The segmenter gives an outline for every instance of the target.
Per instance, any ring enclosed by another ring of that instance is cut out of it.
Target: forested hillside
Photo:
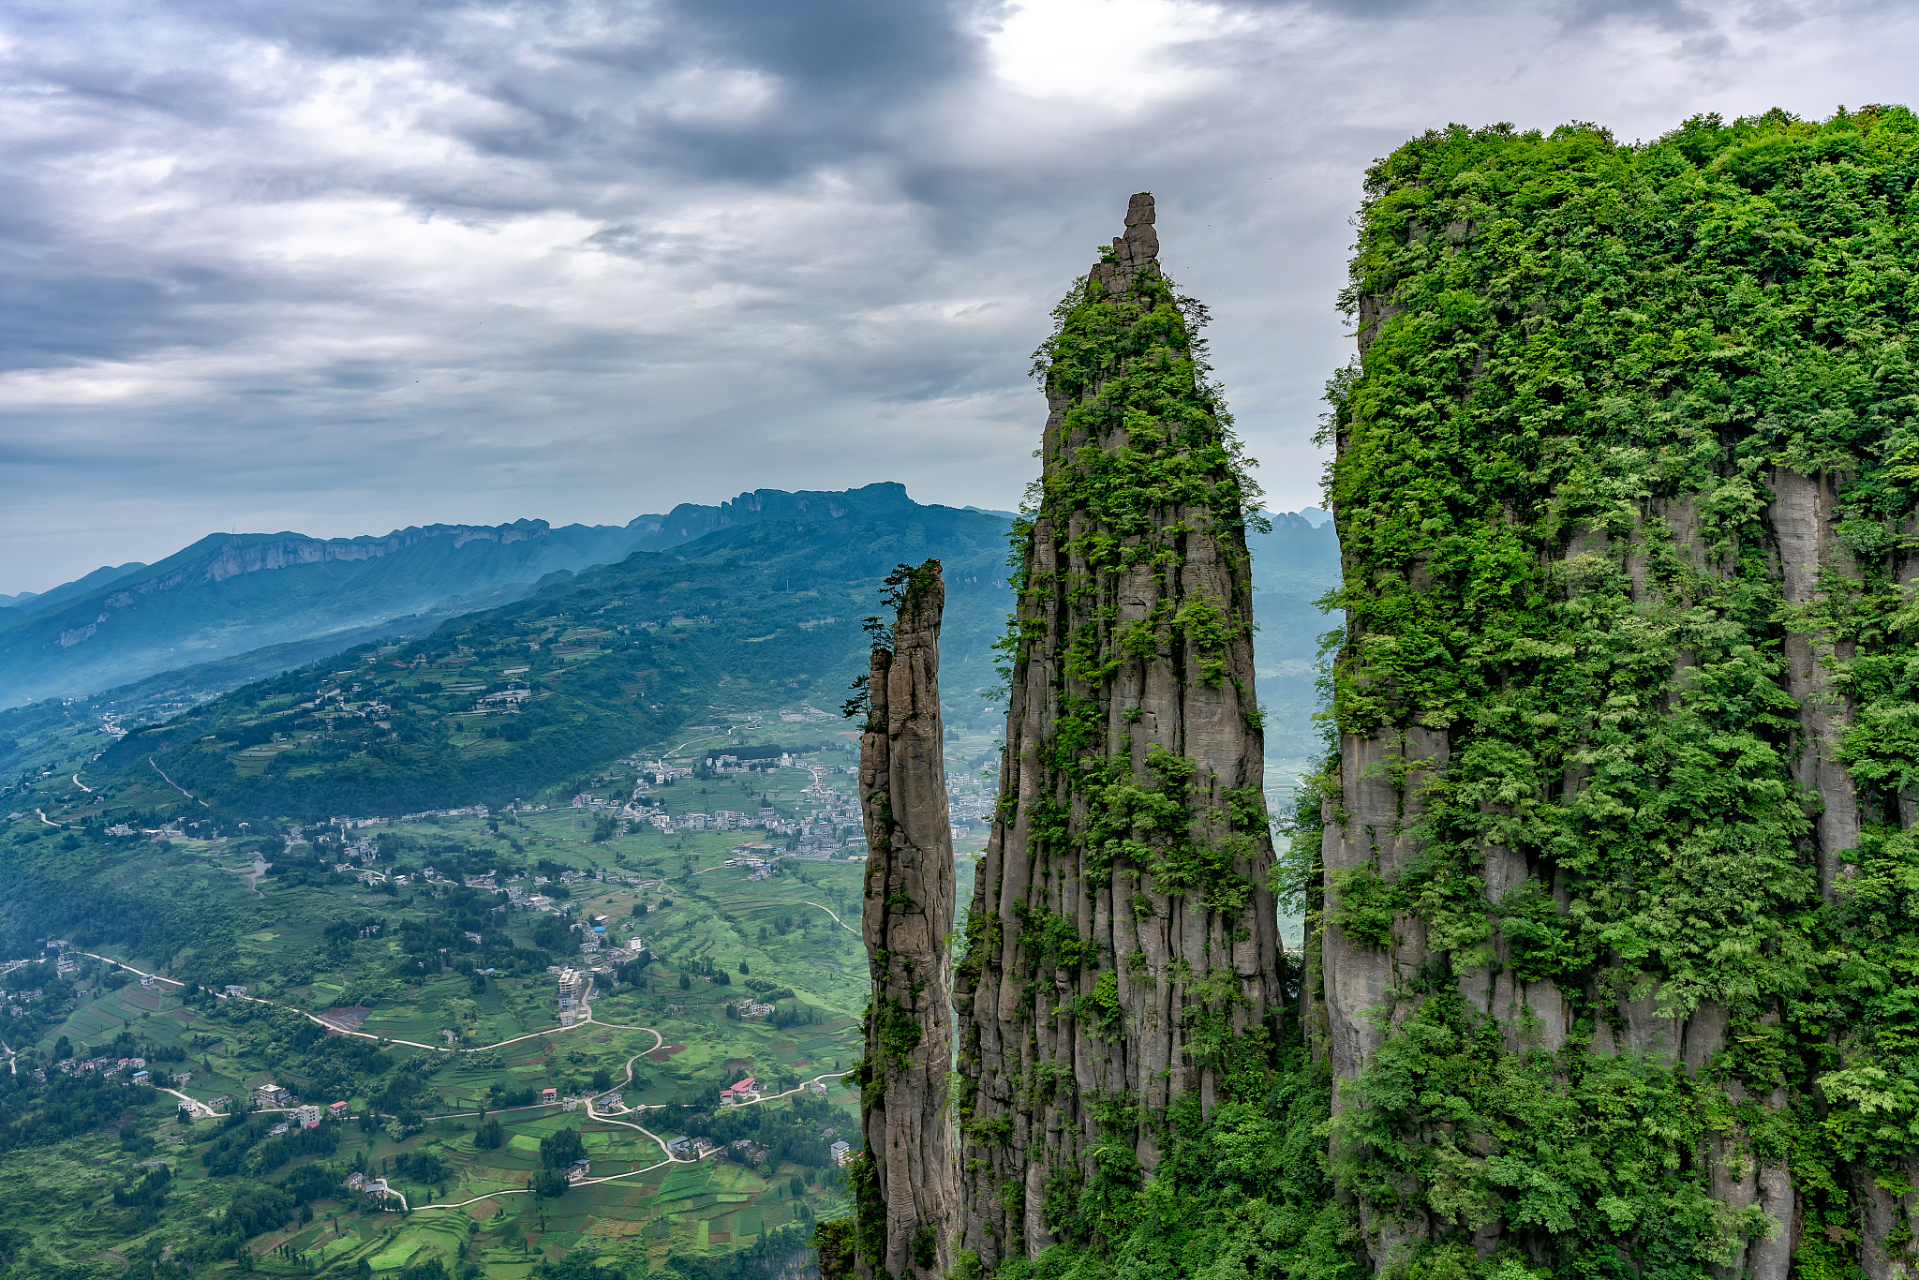
[[[174,720],[130,733],[88,771],[103,779],[156,768],[226,819],[398,813],[434,807],[509,803],[704,717],[714,703],[809,697],[834,712],[859,658],[860,620],[872,610],[879,579],[905,558],[941,557],[952,585],[949,657],[965,717],[986,713],[979,693],[994,684],[989,645],[1005,614],[1003,519],[940,507],[914,507],[904,519],[810,523],[771,521],[717,531],[667,553],[642,552],[585,574],[556,576],[524,601],[449,622],[428,636],[397,645],[372,644],[227,695]]]
[[[22,609],[0,611],[0,704],[82,695],[170,670],[277,645],[334,639],[333,652],[373,634],[419,628],[425,618],[441,618],[522,595],[547,573],[617,560],[635,545],[642,531],[616,526],[550,528],[545,521],[525,520],[502,526],[433,526],[404,529],[379,537],[320,539],[294,534],[213,534],[152,565],[135,565],[125,574],[56,589]]]
[[[351,538],[316,538],[295,534],[213,534],[152,565],[133,563],[92,573],[0,610],[0,704],[83,695],[187,666],[202,666],[201,680],[226,679],[224,687],[380,636],[421,631],[449,617],[519,599],[549,574],[616,562],[635,550],[665,550],[718,530],[738,530],[770,519],[803,524],[854,523],[907,516],[918,508],[900,483],[878,483],[839,492],[756,490],[715,506],[681,504],[665,515],[640,515],[624,525],[554,527],[539,519],[494,526],[435,525]]]

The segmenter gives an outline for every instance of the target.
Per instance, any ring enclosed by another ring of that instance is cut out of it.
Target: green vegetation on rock
[[[1919,1061],[1910,997],[1913,758],[1915,619],[1909,599],[1919,498],[1919,377],[1912,366],[1919,120],[1904,108],[1871,108],[1825,120],[1696,118],[1654,143],[1626,147],[1598,128],[1445,130],[1413,140],[1371,171],[1347,306],[1360,325],[1363,359],[1332,382],[1333,499],[1345,556],[1347,633],[1333,677],[1340,750],[1325,780],[1329,894],[1323,992],[1335,1026],[1366,1015],[1340,984],[1374,974],[1392,1030],[1332,1037],[1344,1105],[1333,1127],[1338,1184],[1363,1205],[1373,1264],[1481,1270],[1509,1251],[1566,1276],[1612,1274],[1621,1256],[1670,1276],[1745,1265],[1759,1276],[1877,1274],[1902,1243],[1919,1132]],[[1300,848],[1301,878],[1317,875],[1318,847]]]

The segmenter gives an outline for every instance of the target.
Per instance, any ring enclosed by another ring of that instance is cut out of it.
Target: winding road
[[[150,756],[148,761],[159,775],[171,786],[189,799],[193,799],[204,807],[211,807],[207,802],[197,797],[170,778]]]
[[[217,999],[238,999],[296,1012],[310,1021],[332,1032],[357,1038],[447,1053],[460,1052],[458,1048],[382,1036],[353,1029],[309,1011],[259,997],[214,993]],[[544,1029],[490,1044],[465,1046],[470,1051],[484,1051],[512,1045],[543,1036],[562,1034],[589,1026],[597,1026],[608,1029],[646,1031],[656,1035],[655,1050],[665,1042],[658,1029],[600,1022],[594,1019],[589,1002],[583,1005],[586,1016],[571,1026]],[[112,964],[144,977],[183,988],[186,984],[179,980],[147,972],[116,958],[84,951],[84,955]]]
[[[842,929],[861,937],[859,930],[848,925],[831,909],[820,903],[809,900],[799,900],[806,905],[814,906],[826,912]]]
[[[585,1186],[635,1177],[674,1164],[696,1164],[705,1156],[682,1158],[673,1155],[665,1140],[640,1124],[617,1117],[628,1114],[642,1114],[648,1110],[661,1108],[644,1106],[615,1113],[603,1113],[596,1110],[594,1103],[608,1094],[631,1085],[633,1064],[648,1050],[627,1059],[623,1084],[586,1098],[588,1117],[601,1123],[633,1128],[658,1144],[665,1159],[647,1167],[616,1174],[576,1179],[571,1186]],[[410,1210],[461,1209],[486,1200],[514,1194],[532,1194],[531,1188],[508,1189],[488,1193],[462,1201],[410,1206],[402,1194],[389,1188],[387,1193],[399,1199],[402,1207]],[[774,1101],[805,1090],[809,1085],[840,1078],[844,1073],[834,1072],[816,1077],[784,1092],[756,1098],[751,1102],[735,1106],[752,1106]],[[652,1028],[626,1028],[652,1031],[659,1040],[659,1032]]]

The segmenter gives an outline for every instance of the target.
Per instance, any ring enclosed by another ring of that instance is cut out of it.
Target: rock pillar
[[[948,1107],[952,1044],[950,950],[955,904],[954,858],[945,778],[938,647],[944,592],[939,560],[930,560],[889,580],[897,612],[890,643],[872,651],[869,681],[870,712],[861,744],[859,791],[869,846],[861,924],[874,988],[867,1014],[862,1101],[863,1159],[855,1174],[860,1183],[859,1269],[862,1275],[938,1275],[950,1269],[950,1239],[957,1198],[952,1122]]]
[[[1123,233],[1056,312],[1060,327],[1042,350],[1048,406],[1039,505],[1019,531],[1009,705],[998,814],[977,876],[954,993],[960,1030],[961,1244],[989,1268],[1057,1241],[1084,1243],[1123,1234],[1131,1224],[1107,1220],[1101,1188],[1149,1179],[1158,1160],[1157,1123],[1173,1105],[1209,1106],[1265,1062],[1266,1019],[1281,1001],[1272,850],[1262,793],[1263,737],[1254,692],[1250,573],[1243,512],[1251,493],[1192,330],[1204,309],[1177,294],[1159,267],[1154,200],[1144,193],[1130,200]]]

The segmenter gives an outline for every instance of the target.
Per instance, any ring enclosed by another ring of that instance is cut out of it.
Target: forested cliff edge
[[[1329,385],[1327,494],[1342,544],[1341,630],[1328,664],[1328,760],[1268,864],[1232,794],[1258,795],[1258,715],[1238,668],[1237,461],[1215,388],[1158,374],[1151,405],[1136,386],[1190,356],[1185,328],[1141,335],[1140,280],[1182,309],[1131,229],[1068,304],[1042,362],[1050,403],[1043,502],[1015,557],[1021,599],[1001,822],[979,874],[956,981],[961,1211],[950,1249],[954,1272],[1052,1276],[1909,1277],[1919,1265],[1919,925],[1919,606],[1919,380],[1913,369],[1919,119],[1902,107],[1871,107],[1826,119],[1698,117],[1653,142],[1624,145],[1599,126],[1451,128],[1414,139],[1369,170],[1347,292],[1359,354]],[[1231,743],[1176,733],[1151,696],[1161,667],[1188,717],[1224,698]],[[1183,429],[1192,473],[1162,490],[1126,474]],[[1307,915],[1303,954],[1267,944],[1271,892]],[[1122,335],[1079,375],[1076,344],[1093,332]],[[1195,545],[1219,575],[1187,587]],[[1218,610],[1216,639],[1194,626],[1198,599]],[[1141,546],[1163,576],[1126,577]]]

